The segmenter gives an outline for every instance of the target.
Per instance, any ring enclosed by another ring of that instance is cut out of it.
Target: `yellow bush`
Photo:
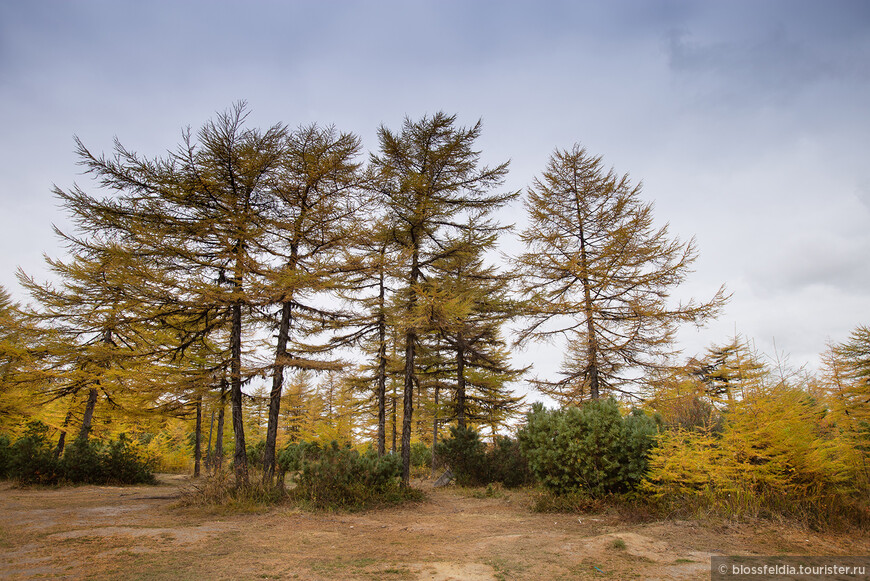
[[[857,478],[860,457],[852,439],[826,424],[827,408],[802,390],[780,383],[770,386],[760,382],[743,391],[742,398],[732,403],[725,416],[724,428],[721,435],[705,429],[676,429],[661,434],[650,459],[650,469],[642,488],[658,500],[671,504],[706,508],[732,515],[756,516],[771,513],[827,518],[825,512],[845,510],[860,497],[861,487]]]

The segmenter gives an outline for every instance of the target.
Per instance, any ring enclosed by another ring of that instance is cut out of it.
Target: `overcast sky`
[[[360,134],[368,152],[376,149],[375,131],[380,123],[397,130],[406,115],[413,118],[441,110],[457,114],[464,125],[484,121],[480,148],[487,164],[512,160],[507,189],[523,189],[543,168],[552,149],[580,143],[614,169],[644,183],[643,197],[655,203],[655,217],[681,239],[696,237],[700,255],[693,275],[678,296],[708,299],[723,282],[734,296],[721,319],[700,332],[688,328],[680,337],[688,356],[740,332],[768,354],[785,353],[793,364],[815,366],[826,341],[843,341],[854,327],[870,320],[870,1],[528,1],[230,1],[0,0],[0,243],[0,283],[23,300],[14,275],[16,268],[44,277],[42,254],[62,255],[51,224],[67,227],[51,193],[52,184],[67,188],[75,182],[95,193],[73,156],[73,135],[78,135],[93,152],[110,151],[115,135],[126,146],[152,158],[176,147],[186,125],[194,128],[243,98],[250,105],[252,125],[322,123]],[[531,348],[521,358],[544,361],[543,350]],[[519,204],[509,218],[522,223]]]

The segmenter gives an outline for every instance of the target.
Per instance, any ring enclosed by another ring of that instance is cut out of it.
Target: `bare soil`
[[[416,505],[357,513],[308,513],[285,505],[254,513],[221,514],[201,509],[178,508],[178,497],[191,480],[183,476],[162,475],[160,485],[123,487],[90,486],[56,489],[21,489],[0,482],[0,579],[146,579],[150,580],[255,579],[497,580],[518,579],[709,579],[711,555],[870,555],[870,540],[865,535],[818,533],[790,524],[663,520],[647,522],[609,512],[598,514],[541,514],[532,512],[529,492],[505,491],[488,498],[479,491],[449,487],[432,491],[430,483],[419,483],[429,497]]]

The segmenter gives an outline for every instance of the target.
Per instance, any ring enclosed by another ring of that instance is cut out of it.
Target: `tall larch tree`
[[[603,167],[602,160],[577,145],[568,150],[555,149],[542,176],[535,179],[524,199],[530,222],[521,236],[527,250],[516,260],[529,322],[518,335],[519,342],[565,336],[568,347],[559,381],[538,381],[539,389],[565,404],[624,389],[641,371],[660,365],[671,352],[677,324],[687,322],[700,324],[716,315],[727,299],[722,287],[710,301],[671,304],[671,294],[685,279],[697,255],[693,239],[685,243],[669,236],[667,225],[657,228],[653,224],[652,204],[640,200],[641,187]]]
[[[402,478],[407,485],[410,477],[410,450],[413,414],[413,391],[416,385],[416,353],[420,320],[420,286],[428,277],[433,264],[454,249],[447,243],[452,233],[468,228],[466,218],[470,212],[492,212],[515,197],[515,193],[495,194],[491,191],[501,185],[507,172],[507,162],[491,168],[480,165],[480,152],[473,147],[481,132],[481,122],[469,128],[456,126],[456,116],[439,112],[416,121],[406,118],[400,131],[394,132],[383,126],[378,129],[379,153],[372,156],[372,167],[376,174],[376,183],[386,209],[392,237],[400,251],[402,288],[399,298],[403,307],[404,365],[402,439]]]
[[[276,444],[285,367],[289,365],[298,368],[324,368],[323,363],[308,357],[323,352],[325,348],[310,341],[325,327],[327,322],[342,317],[342,313],[322,307],[325,302],[316,300],[337,286],[343,248],[360,221],[359,164],[356,160],[361,146],[359,138],[352,133],[340,133],[331,127],[325,128],[310,124],[289,133],[281,165],[280,176],[275,188],[275,205],[270,222],[271,242],[268,251],[278,263],[270,274],[270,293],[280,310],[277,316],[277,337],[264,456],[264,481],[271,481],[275,468]]]
[[[80,161],[99,185],[114,192],[113,199],[97,200],[78,189],[60,193],[69,203],[81,208],[80,215],[90,217],[92,230],[112,229],[126,245],[159,267],[161,293],[152,293],[152,317],[181,334],[173,352],[181,353],[193,343],[209,336],[223,343],[221,367],[227,369],[235,446],[233,465],[237,484],[248,483],[241,388],[249,373],[263,372],[259,369],[244,370],[244,340],[255,332],[253,310],[269,303],[271,298],[262,294],[265,284],[264,246],[269,236],[269,213],[275,205],[275,197],[284,158],[287,129],[279,123],[264,131],[246,127],[247,105],[239,103],[206,123],[194,136],[190,130],[183,132],[183,144],[163,158],[145,159],[116,142],[115,153],[111,158],[94,156],[79,142]]]
[[[430,306],[431,328],[449,356],[444,358],[441,365],[453,380],[452,398],[453,412],[450,418],[463,428],[470,422],[505,420],[519,409],[519,399],[511,395],[509,384],[519,378],[527,369],[512,368],[501,330],[503,325],[519,314],[520,307],[511,297],[512,276],[486,264],[486,253],[494,252],[498,233],[503,229],[476,218],[454,243],[457,249],[435,264],[438,273],[424,287]]]
[[[149,268],[124,249],[107,240],[84,240],[60,233],[72,257],[68,260],[46,258],[49,269],[55,277],[56,282],[40,282],[20,271],[19,280],[34,301],[27,316],[46,331],[43,344],[37,348],[43,354],[42,363],[36,369],[44,401],[65,400],[76,402],[80,394],[87,393],[77,439],[88,440],[97,404],[101,399],[116,407],[122,406],[122,396],[134,393],[137,378],[132,369],[148,360],[153,326],[143,318],[140,298],[126,290],[135,285]]]

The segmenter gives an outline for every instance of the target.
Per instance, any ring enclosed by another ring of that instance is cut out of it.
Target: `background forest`
[[[300,443],[338,443],[394,460],[401,482],[409,483],[413,467],[433,463],[433,447],[467,482],[507,481],[497,468],[522,455],[530,477],[558,496],[633,493],[666,505],[712,506],[741,513],[800,512],[866,517],[870,429],[870,328],[857,325],[849,341],[829,346],[818,374],[766,359],[741,337],[725,338],[702,355],[684,359],[674,340],[680,324],[702,325],[719,314],[729,299],[724,286],[713,297],[679,302],[672,296],[689,274],[698,249],[657,223],[640,187],[579,145],[553,151],[546,166],[524,191],[502,191],[509,163],[486,166],[476,145],[483,125],[460,126],[455,116],[440,112],[377,131],[377,150],[365,156],[360,138],[328,125],[249,127],[244,102],[216,116],[161,157],[145,158],[117,141],[112,154],[95,154],[78,140],[76,156],[95,186],[54,189],[74,228],[57,232],[68,254],[45,259],[53,278],[44,282],[21,270],[18,278],[31,300],[16,305],[4,289],[0,297],[0,430],[7,435],[0,448],[10,458],[35,441],[56,460],[88,450],[86,442],[114,441],[91,450],[108,466],[126,455],[150,457],[158,470],[232,471],[236,487],[249,485],[253,468],[265,484],[305,455]],[[536,377],[534,369],[515,367],[510,356],[517,348],[551,349],[564,344],[563,365],[557,377]],[[500,207],[521,198],[526,212],[522,251],[512,257],[499,252],[499,238],[512,227],[497,220]],[[469,453],[489,458],[490,473],[472,475]],[[537,390],[559,406],[549,411],[525,400]]]

